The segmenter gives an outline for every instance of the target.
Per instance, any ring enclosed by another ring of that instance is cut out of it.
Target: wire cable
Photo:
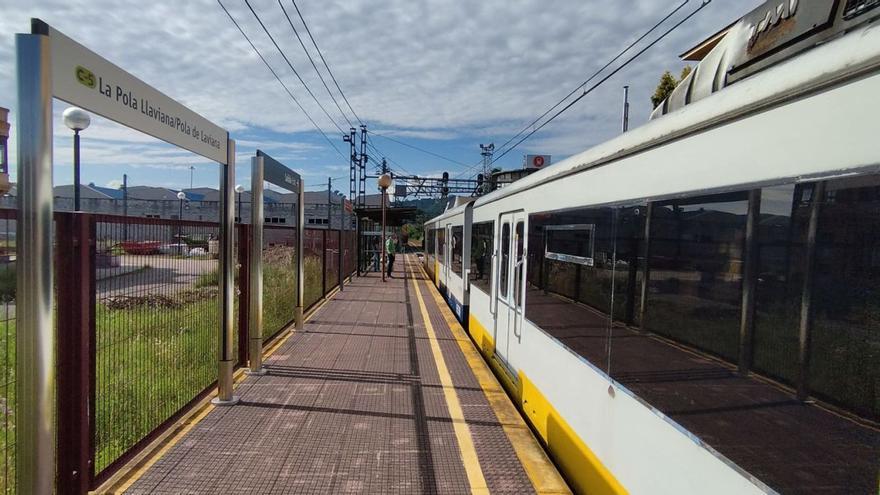
[[[307,56],[312,66],[318,75],[319,78],[329,95],[346,122],[348,123],[350,127],[354,127],[354,126],[339,104],[336,98],[331,91],[324,78],[317,66],[312,56],[307,49],[299,33],[288,14],[281,1],[282,0],[277,0],[286,18],[296,37]]]
[[[441,159],[463,167],[468,167],[469,165],[464,163],[430,151],[407,143],[378,132],[372,131],[371,134],[375,135],[394,142],[399,144],[421,152]]]
[[[317,124],[293,94],[260,52],[235,19],[222,3],[221,0],[217,0],[218,3],[254,51],[270,71],[275,78],[281,85],[290,97],[303,113],[315,128],[338,154],[343,158],[347,158],[329,138],[323,130]]]
[[[359,123],[363,125],[363,122],[354,110],[348,100],[336,79],[320,49],[311,33],[309,28],[300,10],[297,5],[295,0],[292,0],[292,3],[305,29],[321,60],[340,94],[351,112]]]
[[[552,121],[617,73],[631,63],[648,50],[654,46],[675,30],[693,17],[707,6],[713,0],[703,0],[702,4],[696,9],[678,22],[649,44],[601,79],[575,99],[568,104],[539,126],[520,139],[517,143],[505,150],[499,155],[493,158],[491,163],[493,164]]]
[[[527,125],[520,131],[498,147],[499,152],[503,150],[507,145],[525,132],[543,118],[558,107],[570,97],[589,83],[605,70],[653,32],[688,4],[692,0],[685,0],[648,30],[595,72],[586,80],[574,89],[559,101]]]
[[[259,16],[253,8],[248,0],[244,0],[247,6],[258,22],[261,26],[263,30],[284,59],[297,78],[312,98],[327,117],[340,132],[341,133],[345,134],[345,132],[331,116],[324,106],[319,101],[289,60],[285,53],[280,47]]]

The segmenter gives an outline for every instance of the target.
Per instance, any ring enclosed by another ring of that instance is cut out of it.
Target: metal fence
[[[189,407],[213,390],[217,372],[217,345],[220,311],[218,259],[219,227],[218,223],[61,212],[55,214],[55,229],[58,348],[58,402],[57,419],[59,447],[58,487],[74,481],[79,485],[95,489]],[[0,396],[3,418],[0,488],[5,493],[15,493],[15,210],[0,209]],[[293,323],[296,305],[296,245],[298,228],[265,225],[263,250],[264,342],[271,339]],[[336,231],[304,229],[304,307],[313,306],[338,285],[339,262],[352,269],[355,238]],[[247,246],[252,226],[237,225],[238,266],[236,306],[239,330],[235,348],[241,365],[245,364],[247,320]],[[335,271],[325,277],[324,266]]]
[[[16,418],[14,414],[16,399],[15,366],[15,333],[16,329],[15,316],[16,274],[15,265],[16,259],[15,212],[10,210],[0,210],[0,362],[2,377],[0,383],[0,413],[2,413],[2,434],[0,434],[0,445],[2,460],[0,467],[0,490],[4,493],[16,493],[15,474]]]
[[[208,223],[94,215],[96,237],[94,270],[96,305],[95,322],[95,470],[100,473],[120,459],[126,459],[123,455],[212,384],[216,377],[217,332],[220,306],[218,261],[216,257],[219,251],[219,225]]]

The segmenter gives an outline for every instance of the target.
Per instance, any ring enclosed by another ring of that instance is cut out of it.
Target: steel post
[[[755,308],[755,301],[758,273],[758,226],[760,221],[761,189],[754,189],[749,192],[749,199],[745,239],[745,253],[742,288],[742,301],[740,331],[738,371],[742,374],[748,374],[752,364],[752,348]]]
[[[382,197],[381,196],[382,214],[382,234],[380,239],[381,259],[382,281],[386,282],[386,254],[385,250],[386,230],[386,189],[382,187],[381,191]]]
[[[59,456],[56,486],[59,494],[87,494],[94,475],[94,444],[91,432],[94,425],[90,409],[92,402],[93,350],[95,343],[95,220],[86,214],[62,213],[55,225],[57,232],[57,260],[59,272],[80,275],[61,277],[57,280],[58,299],[57,303],[59,352],[58,363],[61,372],[58,376],[58,449],[64,454]]]
[[[17,238],[16,377],[17,416],[16,435],[16,487],[19,493],[39,495],[53,493],[56,472],[54,407],[56,383],[55,352],[57,348],[53,317],[53,242],[52,93],[49,38],[43,35],[16,34],[17,84],[18,201]]]
[[[241,223],[236,226],[238,233],[238,243],[237,247],[238,255],[237,265],[239,272],[239,301],[249,301],[249,284],[244,281],[250,280],[249,273],[250,245],[250,230],[251,226],[248,224]],[[238,354],[237,359],[239,365],[243,366],[247,365],[248,355],[249,304],[240,304],[238,315]]]
[[[302,330],[304,326],[303,304],[304,300],[304,237],[305,233],[304,202],[304,183],[301,177],[298,186],[297,219],[297,246],[296,250],[297,264],[297,273],[296,277],[297,289],[297,301],[295,311],[295,326],[296,330]]]
[[[74,211],[81,211],[80,166],[80,139],[79,130],[75,130],[74,133]]]
[[[807,399],[809,395],[809,375],[812,328],[812,301],[816,251],[816,240],[821,204],[824,199],[825,191],[825,182],[817,182],[814,187],[806,242],[805,268],[800,312],[799,341],[797,364],[798,370],[796,387],[797,391],[797,398],[802,401]]]
[[[234,268],[233,249],[234,215],[235,141],[228,138],[227,155],[227,163],[220,166],[222,178],[220,200],[221,209],[219,262],[221,294],[221,321],[219,338],[218,367],[218,396],[211,401],[216,405],[233,405],[237,403],[239,398],[233,395],[233,379],[232,374],[236,358],[232,352],[232,344],[234,336],[233,314]]]
[[[266,373],[262,366],[262,329],[263,325],[262,316],[263,305],[262,290],[262,256],[264,211],[263,192],[263,173],[264,159],[260,155],[251,159],[252,168],[251,189],[251,219],[252,233],[250,237],[249,279],[247,283],[249,287],[249,297],[247,303],[249,307],[249,323],[248,327],[249,339],[249,374],[262,375]]]

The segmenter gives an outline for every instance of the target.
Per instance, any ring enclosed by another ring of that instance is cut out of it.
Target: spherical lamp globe
[[[90,115],[82,109],[77,107],[70,107],[63,112],[63,120],[65,125],[72,130],[77,131],[82,131],[89,127],[90,123]]]

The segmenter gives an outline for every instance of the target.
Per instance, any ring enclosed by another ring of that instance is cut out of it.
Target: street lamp
[[[244,223],[243,218],[243,213],[241,209],[241,196],[245,189],[243,185],[239,184],[234,189],[237,194],[237,206],[238,211],[239,223]]]
[[[80,211],[80,141],[79,132],[86,129],[90,124],[90,115],[85,111],[77,107],[70,107],[63,112],[63,120],[65,125],[69,128],[74,131],[74,211]]]
[[[177,192],[177,197],[179,200],[178,234],[177,247],[179,252],[181,248],[180,245],[182,242],[182,215],[184,200],[186,199],[186,195],[183,191]]]
[[[386,232],[386,202],[387,190],[390,186],[392,182],[392,178],[388,173],[381,175],[378,179],[378,184],[382,192],[381,202],[382,210],[382,234],[380,242],[381,246],[382,276],[382,281],[385,282],[386,268],[386,254],[385,250]]]

